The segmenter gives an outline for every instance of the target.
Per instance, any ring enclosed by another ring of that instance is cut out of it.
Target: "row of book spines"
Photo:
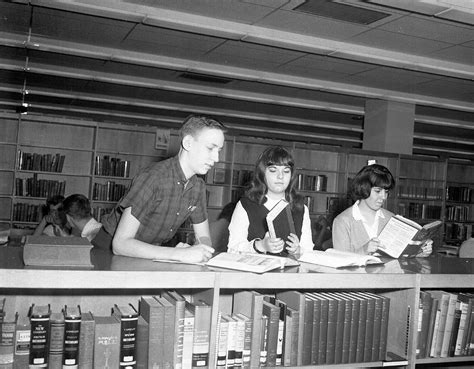
[[[445,239],[453,239],[464,240],[474,236],[473,231],[473,224],[448,223],[446,224],[445,225]]]
[[[469,221],[470,219],[470,207],[468,206],[446,206],[446,216],[447,220],[458,221]]]
[[[118,201],[125,193],[128,187],[123,184],[119,184],[112,181],[108,181],[104,184],[98,183],[94,183],[93,188],[93,200],[106,201]]]
[[[438,205],[434,205],[415,203],[399,203],[398,208],[399,209],[398,213],[403,216],[411,218],[428,219],[439,219],[441,216],[442,207]]]
[[[63,169],[65,159],[65,155],[62,155],[58,153],[54,154],[49,153],[47,154],[31,153],[27,153],[20,150],[18,153],[18,169],[23,170],[30,170],[50,172],[55,172],[60,173]]]
[[[89,312],[81,314],[79,307],[71,309],[66,308],[61,312],[51,312],[49,306],[37,306],[33,305],[28,316],[18,318],[18,314],[8,324],[12,325],[11,334],[8,339],[5,334],[6,323],[2,322],[2,335],[0,347],[9,347],[2,351],[2,363],[10,364],[12,368],[24,369],[29,366],[55,368],[77,368],[80,363],[80,368],[91,368],[95,366],[93,359],[95,350],[97,364],[103,357],[99,354],[105,353],[105,363],[110,359],[110,364],[115,361],[122,366],[132,365],[136,364],[136,341],[138,322],[138,313],[131,306],[113,306],[112,316],[95,317]],[[107,351],[112,351],[112,345],[119,356],[115,358],[109,357]],[[105,346],[104,352],[98,350],[99,346]],[[111,329],[115,330],[115,334],[110,335]],[[102,324],[104,329],[100,330]]]
[[[313,175],[300,173],[297,177],[296,187],[298,190],[311,191],[327,191],[327,182],[328,180],[326,175]]]
[[[45,198],[57,195],[60,195],[64,196],[66,184],[66,181],[58,181],[54,180],[38,179],[36,175],[32,177],[28,178],[16,178],[15,183],[15,192],[16,196],[35,197],[45,197]]]
[[[445,291],[421,291],[419,300],[418,315],[417,345],[416,352],[418,358],[437,357],[470,356],[474,354],[474,294],[468,293],[449,293]]]
[[[107,155],[101,156],[97,155],[95,159],[95,163],[94,174],[102,176],[112,176],[126,178],[130,178],[130,165],[131,165],[129,160],[123,160],[119,158],[111,157]]]
[[[99,207],[97,206],[92,208],[92,214],[95,219],[99,222],[101,222],[101,218],[106,215],[112,212],[114,208],[110,207]]]
[[[398,185],[398,196],[402,198],[427,199],[425,200],[443,200],[443,192],[444,192],[443,188],[434,188],[419,186],[408,186]]]
[[[175,291],[168,291],[156,296],[142,296],[140,300],[140,312],[149,327],[148,348],[148,367],[179,367],[183,369],[200,368],[211,368],[209,361],[211,315],[212,307],[204,301],[199,300],[191,302]]]
[[[37,204],[21,203],[15,203],[13,207],[13,221],[30,222],[39,222],[41,215],[41,210],[42,206]]]
[[[446,192],[446,200],[450,201],[454,201],[472,203],[473,201],[472,192],[472,188],[465,186],[448,186]]]
[[[369,293],[301,293],[297,291],[289,291],[277,294],[276,298],[253,291],[242,291],[234,295],[233,314],[240,313],[247,314],[253,322],[250,367],[264,364],[270,366],[317,365],[385,360],[387,344],[388,318],[390,302],[388,298]],[[276,307],[269,314],[264,305],[272,304]]]

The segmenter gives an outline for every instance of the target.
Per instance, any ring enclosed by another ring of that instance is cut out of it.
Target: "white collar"
[[[358,200],[353,204],[352,209],[352,215],[355,220],[359,220],[364,221],[364,219],[359,208],[360,200]],[[376,212],[375,216],[381,218],[385,218],[385,217],[381,209],[380,209]]]

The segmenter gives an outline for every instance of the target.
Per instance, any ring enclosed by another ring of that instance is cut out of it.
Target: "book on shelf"
[[[93,369],[94,359],[93,357],[94,351],[95,320],[92,313],[89,311],[81,313],[81,322],[79,340],[79,351],[78,353],[79,369]]]
[[[70,367],[75,367],[78,365],[79,357],[79,345],[81,325],[81,311],[79,306],[70,306],[66,305],[63,311],[65,324],[64,331],[64,342],[63,365],[63,369]]]
[[[274,304],[264,299],[262,312],[264,316],[268,317],[267,338],[267,345],[266,347],[267,355],[266,366],[276,366],[277,360],[277,351],[279,330],[279,326],[280,308]]]
[[[303,340],[305,320],[305,313],[306,299],[304,294],[298,291],[289,290],[291,291],[287,291],[277,292],[276,298],[286,303],[288,310],[288,308],[296,310],[299,314],[297,334],[296,343],[297,348],[296,353],[296,361],[298,366],[302,365],[303,351]],[[294,356],[292,359],[294,360]]]
[[[448,308],[446,314],[446,319],[443,336],[441,348],[440,357],[445,358],[443,357],[448,357],[450,341],[454,323],[456,307],[457,297],[457,293],[448,293],[449,296],[448,301]]]
[[[237,320],[227,313],[222,316],[225,325],[227,325],[227,332],[226,355],[226,367],[234,367],[235,363],[236,346],[237,336]]]
[[[204,264],[209,267],[213,267],[237,270],[258,273],[262,273],[277,269],[282,269],[288,266],[297,266],[300,264],[295,260],[290,258],[271,255],[248,253],[234,253],[222,252],[213,257]]]
[[[465,346],[467,338],[469,334],[470,315],[473,308],[474,298],[474,294],[463,292],[458,293],[458,300],[460,304],[461,315],[458,330],[456,341],[454,356],[460,356],[466,354]]]
[[[192,367],[193,348],[194,338],[195,313],[188,307],[188,303],[186,303],[185,314],[184,319],[183,340],[182,369],[191,369]]]
[[[294,222],[291,211],[290,204],[286,200],[282,199],[269,211],[266,217],[269,233],[271,238],[280,238],[285,241],[286,241],[290,233],[296,234]]]
[[[45,266],[43,267],[53,266],[87,268],[92,268],[90,252],[93,246],[86,238],[80,237],[67,237],[39,236],[27,235],[23,250],[23,261],[26,266]]]
[[[50,322],[50,317],[51,313],[49,305],[35,305],[33,304],[30,309],[31,338],[30,345],[29,365],[43,365],[47,367],[49,355]]]
[[[440,290],[427,290],[433,298],[438,300],[438,305],[439,315],[438,320],[435,324],[433,335],[432,346],[430,350],[430,357],[440,357],[443,343],[443,339],[445,330],[447,314],[449,305],[450,294],[444,291]]]
[[[241,313],[251,318],[252,324],[251,347],[250,356],[250,367],[257,367],[260,363],[261,333],[263,301],[264,295],[256,291],[239,291],[234,293],[233,298],[233,313],[237,314]]]
[[[136,369],[148,369],[148,357],[149,349],[148,345],[149,339],[149,323],[144,319],[142,315],[138,315],[137,324],[136,347],[137,345],[136,354]]]
[[[120,320],[111,314],[110,316],[94,316],[95,325],[94,346],[94,363],[93,368],[120,368],[120,350],[121,328]]]
[[[455,309],[452,329],[449,342],[448,352],[447,357],[451,357],[455,356],[455,354],[457,339],[462,312],[461,309],[461,302],[457,298]]]
[[[136,365],[136,341],[138,317],[138,313],[134,307],[130,304],[119,305],[115,304],[112,310],[112,314],[120,321],[120,344],[119,357],[120,367],[126,367],[130,366],[132,367]]]
[[[12,368],[14,361],[15,341],[15,332],[18,319],[18,314],[16,311],[8,310],[6,311],[0,311],[0,367],[5,368],[3,367]]]
[[[243,364],[243,355],[245,335],[245,321],[237,316],[235,313],[230,316],[236,321],[235,342],[234,367],[242,368]]]
[[[15,331],[14,348],[14,354],[13,369],[21,369],[28,368],[29,362],[31,331],[30,318],[26,315],[20,314],[17,319]]]
[[[284,354],[284,366],[296,366],[297,360],[298,339],[299,317],[299,311],[291,308],[287,306],[286,309],[285,327]]]
[[[261,330],[260,336],[259,361],[259,365],[263,367],[267,366],[267,361],[268,339],[268,323],[269,319],[267,315],[263,315],[262,314],[260,332]]]
[[[165,310],[164,306],[156,299],[152,296],[146,295],[141,297],[139,303],[139,310],[141,315],[149,325],[148,349],[148,362],[151,367],[162,367],[163,363],[164,347],[163,335],[162,333],[164,328]]]
[[[345,251],[330,248],[325,251],[317,250],[304,252],[298,259],[298,261],[313,264],[321,265],[333,268],[356,267],[361,267],[374,264],[383,264],[381,259],[372,255],[363,255]]]
[[[399,215],[394,215],[390,219],[382,230],[378,237],[382,246],[379,250],[388,255],[394,258],[398,258],[401,256],[415,256],[420,252],[423,241],[434,237],[440,230],[443,223],[441,220],[437,220],[422,226],[412,220]],[[412,241],[421,241],[417,243],[412,243]]]
[[[242,362],[242,368],[251,368],[250,363],[251,346],[252,338],[253,321],[250,317],[244,314],[240,313],[235,313],[237,314],[233,314],[234,318],[243,321],[244,332],[243,333],[243,339]]]
[[[187,303],[188,308],[194,315],[193,347],[192,352],[192,368],[209,368],[210,341],[211,329],[211,314],[212,308],[209,304],[202,300],[198,300]]]
[[[173,335],[175,337],[174,341],[173,350],[173,358],[174,366],[181,366],[182,362],[183,343],[184,325],[184,317],[185,313],[186,299],[180,294],[176,291],[172,290],[162,292],[161,296],[163,297],[174,306],[175,310],[174,332]]]
[[[175,330],[176,320],[176,306],[169,301],[169,300],[162,296],[154,296],[154,298],[163,306],[164,310],[163,336],[162,340],[163,350],[162,348],[163,355],[162,359],[163,367],[173,367],[174,359],[175,342],[177,339]],[[176,339],[164,339],[164,337],[173,337]],[[157,349],[160,350],[159,346]]]
[[[50,328],[49,349],[48,368],[55,369],[62,369],[63,355],[64,351],[65,335],[65,320],[63,312],[52,312],[50,316]]]
[[[216,337],[217,341],[216,348],[216,368],[221,369],[225,369],[227,364],[227,351],[228,329],[228,320],[224,317],[222,312],[218,313],[217,333]]]
[[[426,357],[426,347],[428,339],[428,334],[429,324],[431,309],[433,303],[433,299],[429,293],[425,291],[420,291],[418,311],[417,337],[416,354],[416,358],[422,358]]]
[[[432,297],[431,300],[432,300],[429,318],[426,347],[425,353],[425,357],[430,357],[431,353],[431,349],[436,322],[438,316],[438,322],[439,320],[438,308],[439,300],[437,299]]]

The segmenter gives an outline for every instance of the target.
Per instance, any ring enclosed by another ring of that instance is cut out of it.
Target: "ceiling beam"
[[[77,0],[73,2],[62,0],[30,0],[31,5],[43,6],[63,10],[73,11],[85,14],[123,20],[189,32],[231,39],[311,53],[376,64],[470,80],[473,76],[472,65],[456,63],[445,60],[430,58],[345,42],[288,32],[269,28],[182,12],[163,8],[139,5],[134,3],[115,0],[102,0],[98,2],[91,0]]]
[[[158,68],[211,75],[227,78],[298,88],[336,93],[367,98],[388,100],[470,112],[474,112],[474,105],[467,102],[389,90],[309,78],[268,72],[257,70],[189,60],[164,56],[75,43],[33,36],[21,39],[17,36],[2,32],[0,36],[0,45],[44,51],[103,60],[108,60],[137,65],[149,66]],[[99,81],[102,73],[96,73],[96,77]]]

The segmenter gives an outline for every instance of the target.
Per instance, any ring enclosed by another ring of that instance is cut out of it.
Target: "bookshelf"
[[[447,174],[445,210],[445,227],[446,239],[458,243],[472,235],[474,220],[474,193],[474,166],[470,164],[448,161],[447,166]]]
[[[139,259],[116,256],[101,250],[94,250],[92,254],[93,270],[30,269],[23,266],[21,258],[21,248],[8,246],[0,249],[0,296],[6,296],[6,310],[14,310],[24,314],[31,304],[51,304],[52,310],[80,304],[82,311],[91,311],[98,315],[109,315],[113,304],[136,304],[141,295],[157,294],[164,290],[174,289],[186,296],[199,296],[212,305],[211,332],[211,363],[215,361],[216,327],[219,312],[226,312],[232,304],[232,296],[236,291],[253,290],[263,293],[275,293],[293,290],[304,292],[351,291],[372,292],[391,298],[387,344],[387,351],[403,358],[408,362],[400,365],[409,368],[448,365],[452,363],[465,364],[467,368],[474,358],[469,356],[457,357],[416,359],[416,347],[418,316],[415,310],[419,302],[419,292],[424,289],[432,289],[454,291],[474,291],[474,264],[469,260],[460,260],[455,258],[435,257],[422,260],[422,265],[414,265],[420,260],[409,259],[402,261],[396,270],[382,267],[372,269],[332,270],[326,273],[314,272],[297,267],[266,273],[260,275],[233,271],[214,271],[202,266],[162,263]],[[363,367],[382,367],[388,364],[381,361],[364,362]],[[338,364],[339,368],[353,368],[354,364]]]
[[[141,127],[39,116],[23,116],[5,114],[0,120],[0,129],[6,133],[0,140],[0,222],[3,227],[33,229],[41,218],[40,209],[47,197],[56,194],[67,196],[74,193],[82,193],[90,198],[94,216],[100,220],[100,216],[110,210],[127,188],[131,179],[138,171],[152,162],[168,157],[166,150],[155,148],[156,127]],[[170,137],[169,150],[176,150],[177,135]],[[100,158],[100,164],[108,163],[106,170],[97,167]]]
[[[227,134],[224,147],[220,154],[220,160],[206,175],[209,221],[215,221],[226,204],[236,201],[243,192],[252,175],[257,158],[268,145],[282,145],[292,152],[300,179],[300,191],[305,197],[312,219],[339,211],[348,206],[347,192],[350,179],[370,160],[375,160],[380,164],[387,166],[396,178],[397,186],[387,200],[387,208],[395,213],[400,213],[422,224],[441,218],[445,221],[445,240],[459,243],[472,234],[474,203],[472,192],[474,180],[474,164],[430,158],[326,146],[255,137],[249,137]],[[32,215],[26,222],[14,219],[15,205],[38,207],[46,202],[44,196],[20,196],[15,189],[15,183],[33,178],[48,182],[65,182],[65,195],[76,193],[86,194],[91,199],[94,213],[98,219],[112,208],[135,174],[152,162],[161,160],[176,153],[179,149],[179,137],[176,129],[169,130],[169,150],[157,147],[157,127],[136,126],[103,122],[64,119],[54,116],[21,115],[4,113],[0,119],[0,130],[5,133],[0,137],[0,225],[4,228],[34,228],[37,222]],[[18,165],[18,152],[65,156],[62,172],[20,169]],[[127,162],[127,170],[123,169],[124,173],[107,171],[97,167],[98,158],[104,163],[105,157],[110,166],[122,166]],[[186,225],[183,230],[186,234],[192,232]]]

